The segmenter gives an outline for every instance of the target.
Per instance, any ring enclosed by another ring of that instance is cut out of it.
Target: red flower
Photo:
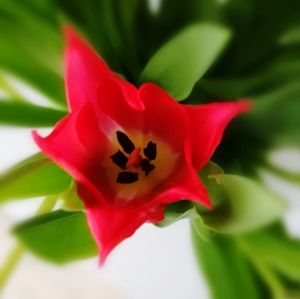
[[[42,138],[35,131],[33,134],[35,141],[44,153],[73,176],[77,183],[79,195],[84,202],[91,231],[100,248],[101,263],[110,251],[124,239],[132,235],[139,226],[148,221],[154,223],[163,220],[165,205],[184,199],[188,199],[210,207],[210,201],[206,190],[196,174],[209,160],[219,143],[225,128],[229,121],[239,113],[249,108],[249,102],[217,103],[199,106],[181,105],[175,101],[163,90],[153,83],[145,83],[138,89],[111,71],[105,63],[71,28],[66,28],[67,45],[65,55],[65,74],[67,95],[70,113],[60,121],[48,137]]]

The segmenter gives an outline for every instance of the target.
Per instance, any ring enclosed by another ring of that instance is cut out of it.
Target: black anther
[[[145,173],[146,177],[155,167],[154,165],[150,163],[148,159],[143,159],[141,162],[141,168]]]
[[[117,178],[117,181],[115,182],[122,184],[129,184],[138,181],[138,173],[131,172],[125,171],[124,172],[120,172]]]
[[[120,144],[125,152],[129,154],[135,149],[135,145],[133,143],[126,134],[120,131],[117,131],[116,133],[119,144]]]
[[[146,157],[150,160],[155,160],[157,155],[157,148],[156,143],[155,143],[151,141],[147,144],[147,146],[148,147],[144,148],[144,153]]]
[[[124,153],[119,150],[117,152],[110,157],[112,159],[113,163],[120,167],[120,168],[125,169],[126,169],[126,166],[128,159],[125,155]]]

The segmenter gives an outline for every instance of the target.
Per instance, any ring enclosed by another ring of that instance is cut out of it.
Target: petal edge
[[[237,102],[231,102],[215,103],[197,106],[189,105],[182,105],[189,118],[191,136],[190,134],[192,148],[193,164],[196,170],[200,170],[209,160],[221,141],[225,129],[231,120],[239,114],[244,112],[251,108],[252,102],[248,100],[244,100]]]

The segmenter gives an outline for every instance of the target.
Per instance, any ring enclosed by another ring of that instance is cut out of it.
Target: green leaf
[[[0,203],[10,200],[37,197],[47,195],[60,193],[68,188],[71,182],[70,176],[64,171],[48,159],[43,154],[39,153],[39,154],[34,155],[18,164],[17,165],[0,176]]]
[[[80,211],[84,210],[84,206],[83,202],[79,197],[77,191],[77,185],[75,181],[73,181],[69,187],[62,195],[60,199],[60,204],[62,209],[68,211],[72,212],[76,211]]]
[[[37,255],[47,260],[57,263],[63,263],[91,257],[96,256],[98,252],[96,244],[92,237],[86,221],[86,215],[82,212],[67,212],[59,210],[41,216],[35,217],[15,227],[14,233],[25,247]]]
[[[300,95],[300,91],[299,80],[294,80],[270,92],[255,98],[257,102],[256,108],[248,117],[255,131],[266,138],[270,139],[274,142],[285,145],[287,144],[300,145],[299,130],[300,122],[299,118],[300,108],[300,103],[299,99]],[[276,113],[276,117],[272,116]]]
[[[203,220],[199,214],[198,213],[196,218],[195,216],[191,221],[192,227],[195,232],[198,236],[198,237],[207,242],[211,240],[211,238],[213,235],[213,233],[204,225]]]
[[[287,49],[279,45],[278,41],[284,32],[289,28],[293,28],[299,25],[299,14],[300,4],[298,1],[270,0],[261,1],[257,0],[249,1],[234,0],[227,3],[224,8],[225,18],[230,24],[234,31],[234,45],[228,52],[228,56],[223,58],[226,66],[222,65],[224,71],[236,77],[247,72],[251,73],[258,68],[272,60],[277,54],[285,51]],[[256,24],[260,24],[260,30],[255,30],[253,26],[254,19]],[[276,23],[270,20],[278,20]]]
[[[209,240],[211,235],[210,230],[205,227],[202,219],[197,210],[195,206],[191,201],[187,201],[183,200],[172,204],[169,204],[166,208],[164,214],[164,220],[155,224],[157,226],[162,228],[171,225],[180,220],[185,219],[191,219],[193,226],[199,237],[205,240]]]
[[[230,32],[227,28],[212,24],[206,23],[200,23],[187,28],[178,34],[161,48],[151,59],[145,68],[140,79],[144,82],[148,81],[157,83],[169,93],[177,100],[183,100],[189,95],[192,90],[194,85],[203,75],[216,60],[228,41],[230,36]]]
[[[138,7],[135,24],[139,25],[134,27],[137,34],[138,46],[140,50],[141,61],[144,65],[149,59],[170,37],[189,25],[198,22],[212,22],[221,23],[222,12],[223,6],[219,4],[219,0],[203,0],[199,1],[191,0],[185,0],[183,5],[182,0],[166,0],[162,1],[156,1],[157,7],[155,10],[151,9],[151,5],[149,5],[149,1],[138,1]],[[170,7],[172,12],[170,14]]]
[[[197,258],[200,268],[204,275],[210,288],[211,298],[216,299],[238,299],[242,298],[249,299],[270,298],[261,295],[260,290],[251,267],[245,258],[238,249],[233,239],[216,235],[209,240],[211,241],[206,241],[199,237],[194,227],[192,233],[195,254]]]
[[[300,42],[300,29],[299,25],[297,26],[293,27],[282,34],[283,35],[279,38],[279,42],[280,44],[285,46],[293,44],[298,43]]]
[[[64,14],[68,18],[65,22],[71,22],[75,24],[90,42],[93,47],[97,50],[113,70],[117,72],[121,72],[122,68],[120,59],[122,58],[126,59],[126,55],[121,51],[127,52],[122,39],[123,37],[119,29],[117,24],[121,17],[118,11],[115,11],[116,1],[105,0],[95,1],[90,0],[84,1],[67,1],[53,0],[58,10]]]
[[[187,218],[194,219],[192,218],[198,217],[198,214],[192,202],[188,201],[182,201],[168,205],[166,209],[165,208],[164,216],[165,216],[164,220],[156,224],[157,226],[161,227],[165,227],[170,225],[182,219]]]
[[[235,175],[228,175],[217,175],[211,178],[215,182],[214,186],[209,186],[208,189],[211,197],[215,196],[210,192],[212,188],[221,188],[222,193],[218,192],[218,196],[222,196],[222,203],[210,211],[203,212],[201,215],[205,225],[211,229],[222,233],[239,234],[251,231],[267,225],[279,219],[283,214],[286,208],[285,202],[272,192],[270,191],[260,184],[250,179]],[[217,203],[221,202],[218,198]]]
[[[224,173],[223,169],[217,164],[211,161],[209,161],[203,169],[199,172],[199,176],[209,193],[213,208],[215,209],[222,204],[224,200],[223,191],[216,183],[216,180],[211,178],[214,178],[219,175],[223,175]],[[198,210],[201,214],[201,211],[208,211],[206,207],[198,205]]]
[[[25,103],[16,102],[8,101],[0,101],[0,124],[5,124],[21,126],[32,127],[48,127],[52,126],[64,116],[66,112],[48,108],[41,107]]]
[[[22,81],[46,95],[48,100],[60,106],[65,106],[65,100],[63,84],[63,76],[61,60],[61,56],[62,36],[59,23],[57,21],[57,14],[48,7],[43,11],[32,2],[26,4],[16,1],[0,1],[0,25],[2,29],[0,33],[0,41],[1,45],[0,54],[0,64],[2,69],[15,76]]]
[[[285,275],[285,276],[294,281],[300,282],[300,262],[299,258],[300,252],[300,240],[291,237],[286,234],[281,234],[274,232],[270,230],[263,230],[242,237],[243,241],[247,242],[248,246],[255,254],[260,256],[274,269]]]

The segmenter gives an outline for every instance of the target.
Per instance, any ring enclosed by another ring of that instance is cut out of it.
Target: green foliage
[[[258,255],[262,258],[275,270],[281,273],[290,279],[290,280],[300,282],[300,262],[299,258],[300,250],[300,240],[293,238],[289,237],[286,233],[279,232],[277,231],[275,232],[269,229],[270,230],[264,230],[244,236],[243,237],[243,241],[248,243],[248,246]]]
[[[98,251],[97,247],[91,235],[86,222],[86,215],[82,212],[72,212],[72,213],[59,210],[53,212],[32,218],[20,224],[14,228],[14,233],[24,246],[32,252],[41,257],[52,262],[59,263],[63,263],[82,259],[92,257],[97,255]]]
[[[115,72],[122,73],[135,82],[138,78],[140,67],[138,60],[138,55],[136,52],[136,45],[134,21],[136,12],[137,0],[129,0],[125,1],[119,0],[106,0],[92,1],[90,0],[82,2],[81,0],[67,1],[53,0],[59,10],[69,22],[74,23],[88,38],[93,46],[98,50],[101,55]]]
[[[16,76],[21,80],[43,93],[51,103],[61,106],[65,105],[63,86],[61,56],[61,45],[62,37],[58,21],[50,1],[46,1],[42,7],[37,1],[29,1],[25,3],[18,1],[1,1],[0,6],[0,25],[2,29],[0,33],[0,42],[1,46],[0,53],[0,65],[1,69]]]
[[[198,216],[198,214],[194,206],[191,202],[187,201],[181,201],[179,202],[168,205],[166,209],[165,210],[164,217],[165,215],[164,220],[156,224],[157,226],[161,227],[165,227],[170,225],[182,219],[187,218],[191,219],[199,217]]]
[[[19,199],[37,197],[47,195],[60,193],[67,189],[71,182],[71,178],[60,168],[43,155],[39,153],[21,162],[0,176],[0,203],[15,199]]]
[[[247,178],[235,175],[230,175],[224,174],[210,178],[215,181],[214,187],[210,186],[209,190],[221,188],[221,190],[218,194],[218,198],[213,198],[213,201],[217,201],[218,205],[210,211],[205,212],[201,214],[204,224],[209,228],[218,232],[224,233],[237,234],[248,232],[269,224],[281,218],[286,209],[286,205],[284,201],[275,194],[260,184]],[[212,196],[215,196],[215,190],[214,190]]]
[[[299,255],[299,240],[288,236],[282,224],[279,222],[272,225],[248,234],[244,234],[239,236],[226,236],[218,234],[213,235],[207,242],[202,237],[198,235],[194,225],[192,231],[195,253],[202,271],[210,287],[211,293],[213,299],[234,298],[238,298],[246,296],[257,299],[261,298],[266,299],[298,298],[299,292],[299,265],[297,256]],[[243,289],[248,289],[248,292],[242,293]]]
[[[62,209],[68,211],[80,211],[84,210],[84,206],[83,202],[79,197],[77,193],[77,186],[76,182],[73,181],[69,187],[62,195],[60,199],[60,204]]]
[[[255,275],[251,266],[248,261],[239,250],[234,240],[227,237],[217,236],[213,236],[208,242],[199,237],[194,227],[192,233],[194,247],[196,256],[202,271],[209,286],[212,299],[238,299],[243,298],[248,299],[265,299],[270,298],[257,283]]]
[[[65,112],[48,108],[41,107],[25,103],[20,102],[4,101],[0,101],[0,124],[6,124],[18,126],[37,127],[48,127],[52,126],[60,120],[65,114]]]
[[[299,146],[300,144],[299,132],[300,122],[300,91],[299,80],[290,80],[290,82],[278,88],[276,88],[271,92],[261,95],[256,98],[257,104],[257,110],[249,116],[249,120],[253,125],[255,130],[264,136],[264,138],[268,138],[272,139],[273,143],[283,145],[292,145]]]
[[[143,71],[141,78],[142,82],[155,82],[167,91],[177,100],[183,100],[189,95],[192,90],[194,85],[215,61],[225,46],[229,39],[230,35],[230,31],[223,27],[210,24],[200,24],[189,27],[182,31],[163,46],[151,59]]]

